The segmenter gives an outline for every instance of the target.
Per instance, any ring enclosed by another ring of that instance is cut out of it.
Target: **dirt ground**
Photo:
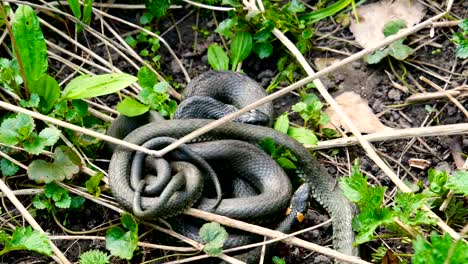
[[[429,103],[435,111],[429,113],[426,108],[426,103],[400,107],[409,95],[394,87],[385,71],[389,67],[383,63],[371,66],[360,60],[344,67],[322,79],[322,80],[334,97],[346,91],[354,91],[367,100],[369,105],[384,125],[394,128],[418,127],[430,123],[434,125],[463,123],[467,121],[460,110],[452,104],[445,101]],[[171,11],[173,18],[160,21],[158,30],[163,33],[178,20],[177,30],[172,29],[162,36],[174,50],[183,63],[192,78],[210,69],[206,53],[209,45],[215,42],[220,43],[219,35],[213,33],[217,26],[210,12],[201,9],[197,19],[197,11],[180,21],[188,13],[187,9],[176,9]],[[412,158],[424,159],[430,161],[432,167],[454,170],[455,165],[449,149],[454,137],[426,137],[414,141],[408,140],[395,140],[373,144],[385,160],[401,177],[411,180],[419,179],[427,184],[427,171],[408,167],[408,160]],[[435,35],[440,37],[434,41],[437,45],[429,44],[424,46],[411,56],[412,61],[422,61],[421,68],[450,79],[449,87],[453,88],[466,83],[466,62],[455,59],[454,46],[449,40],[454,28],[437,28]],[[360,147],[351,147],[337,151],[327,150],[317,156],[333,176],[346,174],[348,163],[359,157],[361,169],[371,175],[371,183],[379,182],[391,190],[395,187],[388,177],[368,158]],[[67,227],[72,230],[83,231],[111,221],[117,222],[120,215],[86,200],[84,210],[73,215],[58,212],[57,217],[62,220],[67,219]],[[271,58],[261,60],[254,56],[245,61],[242,68],[244,72],[266,87],[278,71],[276,65],[277,58],[274,54]],[[332,263],[331,258],[296,247],[280,244],[275,255],[285,258],[286,263]],[[54,241],[70,260],[77,261],[80,253],[92,249],[105,249],[104,241],[95,240],[80,240],[74,241],[59,240]],[[184,88],[186,84],[182,73],[164,47],[160,47],[161,71],[172,78]],[[30,252],[9,253],[0,259],[0,263],[50,263],[51,259]],[[317,244],[331,247],[331,224],[319,229],[298,236]],[[316,32],[325,35],[329,33],[346,40],[352,40],[353,36],[347,27],[335,32],[336,26],[329,18],[316,24]],[[344,41],[329,38],[313,41],[315,47],[329,47],[352,54],[361,49]],[[318,224],[330,219],[321,208],[315,207],[310,209],[304,222],[294,228],[299,229]],[[290,94],[274,102],[275,114],[279,115],[286,111],[299,100],[298,95]],[[306,57],[311,63],[317,58],[329,58],[344,59],[344,55],[312,48]],[[48,215],[40,214],[36,218],[44,229],[54,235],[63,234]],[[130,21],[136,23],[143,12],[131,10],[122,11],[110,9],[109,13]],[[138,263],[166,253],[158,250],[140,250],[130,263]],[[156,231],[150,231],[140,240],[162,244],[169,242],[167,237]],[[444,87],[444,82],[410,65],[406,65],[409,74],[416,78],[424,76]],[[468,17],[468,3],[464,1],[457,1],[452,12],[461,18]],[[136,74],[135,70],[125,61],[117,56],[113,59],[114,65],[124,72]],[[379,244],[370,243],[361,247],[362,257],[370,261],[369,252]],[[429,29],[424,29],[410,37],[410,41],[429,34]],[[101,46],[91,45],[95,51],[106,58],[107,51]],[[461,138],[464,153],[468,153],[468,138]],[[122,35],[131,29],[121,25],[115,25]],[[295,74],[298,80],[306,75],[299,69]],[[59,79],[65,79],[69,71],[60,71]],[[51,65],[56,71],[63,66],[55,61]],[[103,98],[111,105],[116,96]],[[438,47],[442,46],[442,51],[433,55],[432,51]],[[67,44],[57,38],[56,43],[69,48]],[[128,262],[112,258],[112,263],[126,263]],[[197,26],[199,32],[206,31],[211,33],[206,36],[194,30]],[[45,32],[49,40],[53,39],[53,33]],[[468,100],[460,101],[468,109]],[[140,235],[149,230],[142,226]],[[217,14],[217,21],[222,21],[222,14]],[[106,236],[104,231],[93,235]],[[434,14],[428,11],[426,18]],[[282,45],[276,40],[275,46]],[[403,248],[407,245],[396,245]],[[451,70],[458,74],[450,74]],[[31,203],[25,200],[25,204]]]

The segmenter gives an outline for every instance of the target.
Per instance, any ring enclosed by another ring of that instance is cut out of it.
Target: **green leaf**
[[[0,170],[2,175],[5,176],[12,176],[16,174],[18,172],[19,168],[17,165],[8,160],[4,158],[1,158],[0,161]]]
[[[272,262],[275,264],[286,264],[286,261],[282,258],[280,258],[276,256],[275,255],[272,259]]]
[[[232,70],[235,70],[238,64],[239,63],[248,57],[252,49],[252,47],[253,43],[251,34],[248,32],[237,32],[237,33],[232,40],[230,46],[232,61]]]
[[[297,167],[292,161],[287,158],[283,157],[279,157],[281,158],[276,159],[276,162],[284,169],[296,169]]]
[[[47,162],[43,160],[34,160],[28,167],[27,173],[29,178],[36,181],[41,182],[49,183],[53,181],[62,181],[65,179],[71,179],[74,174],[78,173],[81,163],[80,158],[69,147],[65,146],[60,146],[55,149],[54,156],[55,159],[53,163]]]
[[[384,58],[388,55],[388,53],[387,49],[383,50],[378,50],[373,53],[366,56],[365,59],[368,64],[376,64],[378,63]]]
[[[283,114],[279,116],[275,122],[274,127],[274,129],[281,132],[286,134],[288,133],[289,125],[289,119],[287,113],[283,113]]]
[[[92,4],[94,0],[84,0],[83,5],[83,15],[82,22],[86,24],[86,25],[90,25],[91,20],[92,16]]]
[[[84,197],[78,196],[74,196],[72,197],[71,198],[71,202],[69,208],[72,209],[77,209],[81,208],[85,201],[86,201]]]
[[[92,194],[97,197],[100,195],[101,191],[99,185],[104,176],[102,173],[96,173],[96,174],[86,181],[85,186],[87,190],[90,194]]]
[[[66,99],[82,99],[100,96],[110,94],[121,90],[125,88],[134,83],[138,79],[135,77],[127,74],[121,73],[113,73],[107,74],[93,76],[89,75],[82,75],[76,78],[69,82],[64,91],[63,98]]]
[[[428,174],[429,181],[430,183],[429,190],[441,196],[444,195],[447,191],[447,189],[445,185],[449,177],[448,173],[445,171],[441,171],[433,169],[429,169]]]
[[[389,22],[384,25],[383,32],[385,37],[396,34],[399,30],[400,30],[407,27],[406,25],[406,21],[405,21],[401,19],[397,19]]]
[[[253,51],[257,54],[260,59],[268,58],[273,52],[273,45],[270,43],[255,43],[255,44],[253,47]]]
[[[27,139],[34,130],[35,125],[33,119],[29,116],[25,114],[19,113],[15,117],[4,119],[0,127],[0,142],[4,144],[9,146],[13,146]]]
[[[144,66],[140,68],[137,75],[139,85],[143,88],[151,88],[155,86],[153,85],[156,85],[158,81],[157,77],[150,69],[145,66]]]
[[[32,93],[29,100],[27,101],[26,102],[23,98],[20,102],[20,105],[25,108],[37,108],[39,105],[40,101],[40,97],[36,93]]]
[[[274,153],[276,146],[274,145],[276,145],[272,138],[264,138],[259,144],[263,151],[265,151],[267,154],[272,155]]]
[[[468,40],[465,40],[465,41],[458,45],[456,49],[456,56],[459,58],[464,59],[468,58]]]
[[[468,18],[463,19],[459,24],[458,23],[459,28],[463,30],[466,33],[468,33]]]
[[[120,113],[126,116],[132,117],[141,115],[149,111],[149,106],[140,103],[134,99],[133,98],[129,98],[127,97],[116,106],[116,110]]]
[[[225,71],[229,69],[229,59],[223,48],[216,44],[212,44],[208,47],[208,51],[207,53],[208,57],[208,61],[211,67],[215,70],[223,70]]]
[[[454,190],[456,193],[460,193],[464,195],[468,195],[468,171],[464,170],[466,171],[455,171],[452,176],[448,178],[446,186],[447,187]]]
[[[106,249],[110,250],[112,255],[117,256],[124,259],[130,259],[133,257],[133,253],[137,246],[138,240],[138,227],[133,217],[128,214],[124,214],[121,219],[123,226],[131,230],[126,231],[119,227],[113,227],[107,231],[106,236]]]
[[[150,13],[144,13],[140,18],[140,24],[144,25],[148,24],[153,20],[154,16]]]
[[[158,83],[153,86],[153,90],[157,93],[167,93],[167,92],[169,88],[169,84],[166,82],[160,82]]]
[[[426,203],[426,198],[422,193],[417,194],[411,193],[398,193],[395,198],[395,204],[394,209],[396,213],[398,218],[404,223],[412,226],[425,224],[426,225],[432,225],[436,224],[436,220],[429,218],[429,213],[421,210],[422,206]]]
[[[46,73],[48,67],[47,56],[47,48],[37,15],[31,7],[26,5],[19,5],[18,9],[16,10],[14,19],[12,23],[12,30],[25,73],[26,77],[25,81],[28,85],[31,84],[43,74]]]
[[[353,0],[341,0],[337,1],[333,4],[325,8],[323,8],[313,12],[306,15],[299,16],[299,19],[302,20],[309,21],[309,23],[314,23],[322,19],[335,14],[342,10],[352,3]]]
[[[437,264],[441,263],[460,264],[464,264],[468,258],[468,245],[462,241],[458,240],[455,243],[448,233],[443,234],[445,235],[439,236],[436,232],[432,232],[430,240],[430,243],[420,236],[419,236],[413,241],[414,253],[412,260],[412,264]]]
[[[372,209],[364,207],[358,215],[353,219],[353,228],[360,233],[358,233],[355,239],[355,244],[359,245],[360,244],[370,241],[374,238],[374,233],[377,228],[382,225],[393,223],[393,216],[389,208],[378,208]]]
[[[237,24],[237,17],[233,17],[235,18],[229,18],[224,20],[220,23],[219,24],[215,31],[217,33],[228,38],[230,38],[233,34],[232,30]]]
[[[49,256],[53,255],[52,249],[49,242],[47,235],[38,231],[32,230],[29,226],[27,227],[20,227],[15,229],[11,237],[11,243],[8,248],[8,251],[19,250],[28,250],[32,251]]]
[[[413,49],[403,43],[403,41],[405,40],[402,39],[398,40],[389,45],[389,47],[385,50],[387,50],[389,55],[399,60],[403,60],[413,53]]]
[[[210,222],[212,223],[207,223],[203,225],[200,229],[199,234],[200,236],[206,243],[203,249],[205,253],[211,256],[218,256],[221,254],[223,245],[225,241],[228,237],[228,234],[224,228],[220,224],[215,222]]]
[[[288,4],[286,9],[290,14],[294,14],[296,13],[305,11],[305,6],[298,0],[291,0]]]
[[[35,208],[40,210],[44,209],[48,209],[48,210],[52,208],[52,206],[49,200],[42,194],[37,194],[39,195],[35,195],[32,201],[32,203]]]
[[[51,146],[55,144],[58,140],[60,136],[61,132],[60,130],[56,128],[51,126],[42,130],[39,134],[39,138],[41,139],[41,143],[45,146]]]
[[[79,264],[108,264],[110,260],[110,256],[106,253],[99,250],[90,250],[80,254]]]
[[[170,1],[168,0],[145,0],[145,5],[148,11],[157,18],[159,18],[165,15],[170,6]]]
[[[81,19],[81,9],[80,5],[79,0],[67,0],[69,4],[70,8],[72,11],[74,16],[79,20]]]
[[[315,145],[319,142],[314,132],[308,129],[300,127],[299,128],[291,127],[288,130],[288,135],[292,138],[298,141],[299,143],[311,145]]]

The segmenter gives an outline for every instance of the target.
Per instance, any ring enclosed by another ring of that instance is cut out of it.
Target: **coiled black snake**
[[[122,147],[115,148],[109,168],[110,187],[115,198],[124,208],[139,217],[147,219],[172,216],[195,204],[198,208],[241,220],[267,219],[283,214],[290,201],[291,195],[291,183],[281,168],[267,155],[254,146],[269,137],[277,144],[290,150],[297,158],[296,164],[304,174],[311,196],[323,206],[333,219],[333,244],[335,249],[345,254],[356,255],[356,249],[352,246],[354,235],[351,226],[353,215],[353,207],[343,195],[333,179],[302,145],[286,135],[271,128],[257,125],[272,123],[272,104],[266,104],[256,110],[243,115],[236,121],[245,123],[227,123],[213,130],[194,141],[202,143],[187,144],[163,157],[168,160],[180,160],[170,165],[163,159],[155,159]],[[254,81],[242,74],[231,72],[209,72],[199,76],[190,82],[184,94],[185,99],[181,104],[173,120],[152,120],[150,114],[137,118],[118,117],[111,125],[107,134],[122,138],[126,134],[125,140],[148,148],[159,149],[167,145],[174,140],[210,123],[210,120],[194,118],[216,118],[249,104],[265,96],[264,90]],[[258,195],[252,196],[234,191],[234,197],[219,199],[222,191],[235,187],[223,186],[221,189],[213,167],[223,179],[235,175],[243,179],[240,183],[234,180],[234,185],[241,185],[245,182],[251,184],[250,193],[254,190]],[[200,198],[204,183],[212,186],[205,186],[204,190],[215,188],[217,195],[203,193],[204,197]],[[168,184],[165,190],[160,189],[161,184]],[[170,176],[171,169],[178,173],[174,176]],[[290,227],[279,226],[280,231]],[[227,106],[211,99],[228,104]]]

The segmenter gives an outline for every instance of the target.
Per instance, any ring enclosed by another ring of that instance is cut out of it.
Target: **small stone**
[[[170,65],[171,71],[175,74],[176,74],[181,72],[181,69],[179,65],[176,60],[171,60]]]
[[[330,258],[327,257],[323,255],[317,255],[314,260],[314,263],[319,264],[330,264],[332,263],[330,259]]]
[[[389,99],[396,100],[394,101],[399,101],[401,99],[402,93],[400,90],[394,88],[390,89],[390,90],[387,95]]]
[[[362,64],[361,62],[355,61],[356,62],[352,62],[351,65],[353,68],[357,69],[361,68]]]
[[[266,70],[265,70],[259,73],[257,77],[258,79],[269,78],[273,77],[274,76],[274,72],[272,70],[268,69]]]
[[[209,56],[205,55],[203,56],[202,56],[201,60],[203,64],[208,64],[208,57]]]
[[[436,170],[447,171],[447,172],[451,172],[452,169],[451,169],[450,165],[446,162],[439,162],[435,167]]]

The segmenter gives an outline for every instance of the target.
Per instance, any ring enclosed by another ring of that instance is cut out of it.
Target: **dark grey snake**
[[[173,216],[194,205],[200,209],[246,221],[275,218],[284,213],[290,202],[292,190],[290,181],[281,168],[267,155],[255,146],[265,139],[270,138],[277,144],[290,150],[297,158],[296,164],[304,175],[304,180],[310,190],[310,195],[323,206],[333,219],[333,243],[336,250],[349,255],[357,255],[356,249],[352,246],[354,235],[351,226],[354,210],[333,179],[301,144],[282,133],[268,127],[260,126],[270,124],[272,120],[272,104],[267,104],[240,117],[235,121],[244,123],[227,123],[210,131],[190,144],[184,145],[162,158],[155,159],[122,147],[115,148],[109,168],[110,187],[115,198],[125,209],[144,219]],[[254,81],[242,74],[231,72],[209,72],[199,76],[190,82],[184,93],[184,100],[180,105],[173,120],[162,120],[150,114],[136,118],[119,117],[111,125],[107,133],[120,138],[127,135],[123,140],[154,149],[160,149],[177,139],[210,123],[211,119],[215,119],[253,102],[265,96],[264,90]],[[251,185],[250,190],[245,195],[235,190],[233,197],[219,199],[232,189],[243,190],[245,182]],[[283,221],[278,230],[288,232],[292,221]],[[231,178],[231,186],[220,186],[218,178]],[[216,195],[208,194],[208,190],[216,189]],[[164,160],[179,160],[170,164]],[[171,170],[175,171],[175,176],[171,176]],[[167,185],[163,191],[161,185]],[[236,181],[236,176],[243,180]],[[251,196],[252,191],[258,194]],[[235,185],[243,187],[229,187]]]

